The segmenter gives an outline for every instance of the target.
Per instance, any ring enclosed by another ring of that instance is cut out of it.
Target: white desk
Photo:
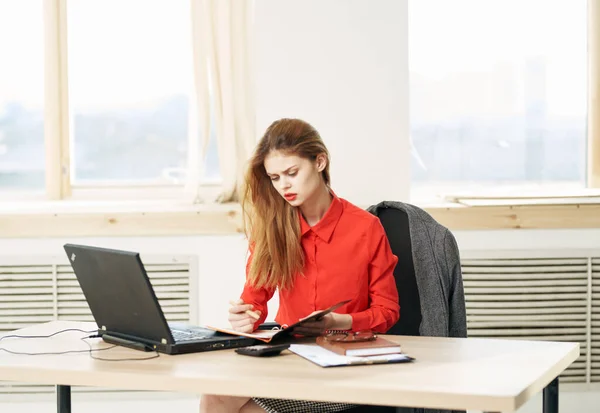
[[[97,386],[120,389],[164,391],[241,396],[254,396],[396,406],[410,406],[427,408],[468,409],[503,412],[515,411],[537,393],[544,390],[544,412],[558,412],[558,376],[579,356],[579,343],[540,342],[509,340],[386,336],[402,344],[403,352],[416,358],[415,363],[368,366],[357,366],[323,369],[287,351],[275,358],[255,358],[238,355],[232,350],[226,350],[175,356],[162,355],[152,360],[108,362],[91,359],[89,353],[35,356],[15,355],[0,351],[0,380],[57,385],[59,413],[70,413],[70,385]],[[68,332],[46,339],[7,339],[0,341],[0,347],[21,352],[54,352],[88,348],[80,339],[87,334]],[[96,324],[57,321],[15,331],[9,334],[30,335],[47,335],[67,328],[96,329]],[[143,358],[154,354],[119,347],[105,351],[95,352],[95,356],[107,358]],[[94,349],[110,346],[98,339],[90,339]]]

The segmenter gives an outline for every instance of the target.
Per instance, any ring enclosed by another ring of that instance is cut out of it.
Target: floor
[[[72,398],[72,413],[79,413],[129,413],[134,412],[155,413],[163,413],[167,412],[186,413],[198,412],[199,396],[164,393],[129,392],[115,393],[96,393],[73,393]],[[33,412],[40,413],[56,412],[56,401],[53,394],[34,394],[32,395],[0,395],[0,413],[29,413]]]
[[[138,411],[146,413],[163,413],[167,412],[186,413],[198,412],[199,397],[194,395],[165,393],[127,392],[105,393],[94,392],[96,393],[74,393],[72,397],[72,413],[79,413],[128,413]],[[32,412],[41,413],[50,413],[56,411],[56,402],[53,394],[6,395],[0,395],[0,413],[28,413]],[[600,413],[600,392],[560,392],[560,413]],[[521,408],[517,413],[540,413],[542,409],[541,395],[538,395]]]

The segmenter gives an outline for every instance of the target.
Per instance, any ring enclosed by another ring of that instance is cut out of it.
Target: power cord
[[[125,358],[117,359],[103,358],[94,356],[93,352],[106,351],[119,346],[115,345],[109,347],[94,349],[90,343],[85,340],[92,338],[100,338],[96,331],[90,331],[74,328],[67,328],[48,335],[15,335],[13,334],[0,337],[0,341],[11,338],[20,339],[47,339],[62,333],[74,331],[92,335],[79,338],[88,345],[89,349],[81,350],[69,350],[58,352],[38,352],[34,353],[24,352],[19,352],[0,347],[0,350],[11,354],[20,355],[27,355],[31,356],[42,355],[62,355],[72,353],[89,353],[90,357],[96,360],[105,361],[126,361],[147,360],[157,358],[161,355],[157,351],[155,355],[150,357],[140,358]]]

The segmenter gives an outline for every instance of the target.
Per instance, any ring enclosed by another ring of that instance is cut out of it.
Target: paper
[[[292,344],[289,349],[292,352],[322,367],[348,366],[353,365],[385,364],[390,363],[400,363],[413,361],[414,359],[404,354],[393,354],[373,356],[365,356],[361,357],[355,356],[343,356],[323,348],[317,345]]]

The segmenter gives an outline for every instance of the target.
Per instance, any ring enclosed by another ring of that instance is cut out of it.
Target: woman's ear
[[[325,168],[327,165],[327,156],[324,154],[318,154],[316,158],[316,164],[318,172],[322,172]]]

